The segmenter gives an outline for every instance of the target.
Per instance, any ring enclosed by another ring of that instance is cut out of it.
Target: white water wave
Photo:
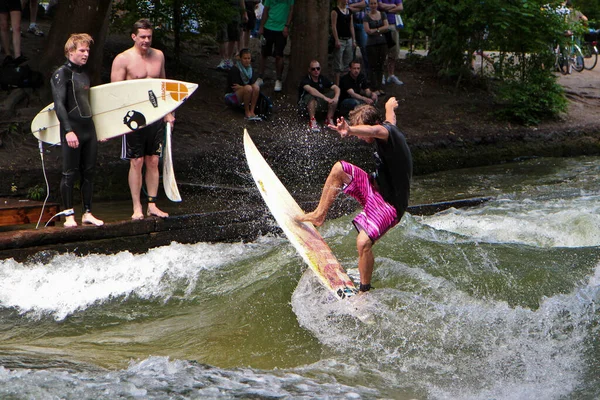
[[[0,306],[17,309],[20,313],[38,317],[45,314],[52,314],[56,320],[62,320],[75,312],[96,304],[133,295],[144,299],[159,298],[165,301],[178,289],[183,286],[187,296],[195,287],[199,271],[216,269],[252,254],[258,245],[230,244],[210,244],[202,243],[191,245],[172,243],[171,245],[153,249],[143,254],[134,254],[123,252],[113,255],[90,255],[83,257],[68,254],[56,256],[46,264],[37,263],[32,265],[18,263],[13,260],[0,261]]]

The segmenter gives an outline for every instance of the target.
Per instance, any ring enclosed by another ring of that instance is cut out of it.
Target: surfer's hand
[[[349,126],[346,120],[342,117],[341,117],[337,119],[337,125],[335,126],[330,125],[330,128],[333,129],[337,130],[341,137],[347,137],[349,134]]]
[[[165,115],[164,120],[165,123],[169,123],[171,126],[171,128],[174,128],[175,117],[173,113],[168,113],[170,114]]]
[[[67,142],[68,146],[72,148],[77,148],[79,145],[79,143],[77,135],[72,131],[70,132],[68,132],[65,137]]]

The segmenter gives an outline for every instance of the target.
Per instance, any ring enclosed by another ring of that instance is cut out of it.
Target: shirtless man
[[[132,219],[137,220],[144,218],[140,195],[142,187],[142,166],[146,166],[145,180],[148,197],[148,203],[147,216],[168,217],[168,213],[162,211],[155,205],[159,184],[159,157],[162,151],[162,145],[164,123],[169,123],[173,126],[175,119],[171,112],[164,117],[164,121],[160,121],[123,136],[123,148],[122,158],[131,160],[128,179],[133,205]],[[163,52],[151,47],[153,30],[151,22],[146,19],[141,19],[133,25],[131,36],[134,43],[132,47],[116,56],[112,64],[111,77],[112,82],[135,79],[158,78],[165,78],[165,60]]]

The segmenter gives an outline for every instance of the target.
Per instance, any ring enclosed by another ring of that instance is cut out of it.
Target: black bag
[[[269,118],[272,112],[273,105],[272,100],[261,92],[257,101],[257,104],[255,108],[255,114],[265,120]]]
[[[19,87],[20,88],[37,88],[42,86],[43,82],[43,77],[41,73],[37,71],[33,71],[28,65],[21,65],[17,66],[13,64],[8,64],[1,67],[0,72],[0,87],[4,89]]]
[[[395,46],[396,44],[392,36],[392,32],[388,30],[388,31],[384,33],[384,36],[386,40],[388,48],[391,48]]]

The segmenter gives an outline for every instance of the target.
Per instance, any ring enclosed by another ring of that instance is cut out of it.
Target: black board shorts
[[[132,159],[156,155],[161,156],[163,147],[164,131],[165,124],[163,120],[159,120],[159,121],[132,132],[123,136],[121,159]]]

